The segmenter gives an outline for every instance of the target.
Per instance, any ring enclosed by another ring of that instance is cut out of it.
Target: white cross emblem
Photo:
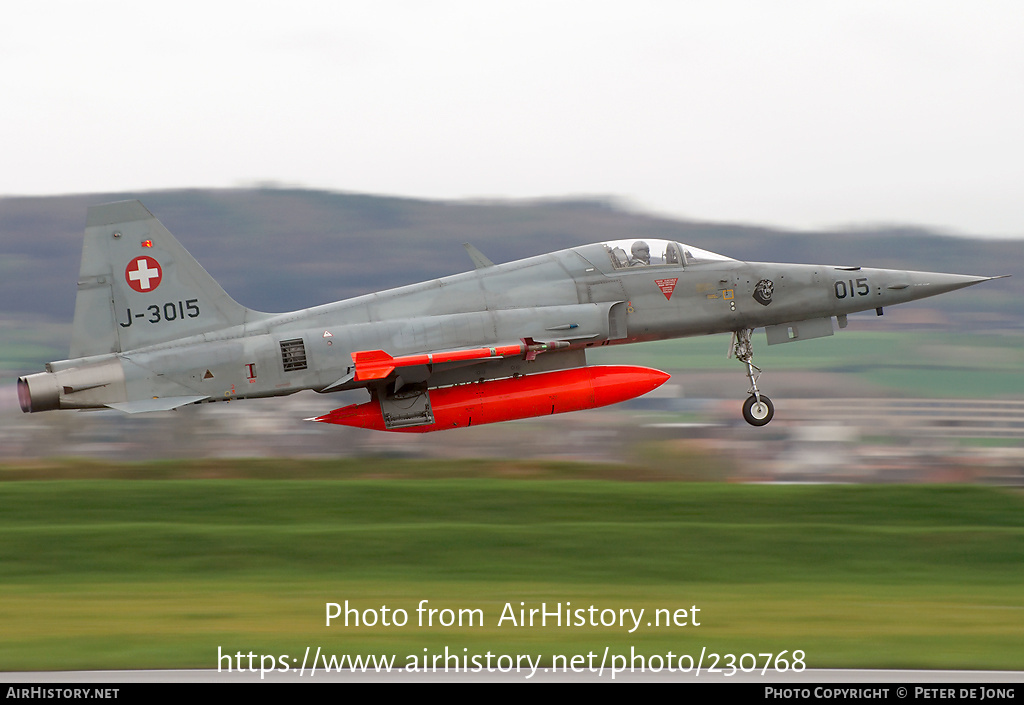
[[[125,269],[126,281],[133,290],[140,292],[146,292],[154,290],[160,283],[162,276],[162,272],[159,264],[156,260],[146,256],[140,256],[132,260]]]

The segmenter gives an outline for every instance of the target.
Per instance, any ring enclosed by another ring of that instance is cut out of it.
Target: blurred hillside
[[[626,237],[675,239],[739,259],[872,266],[990,275],[1019,275],[996,286],[978,287],[941,300],[942,312],[954,317],[956,328],[1024,329],[1024,261],[1021,241],[971,239],[912,229],[869,229],[800,233],[737,225],[693,222],[637,213],[609,199],[540,201],[442,202],[306,190],[265,188],[261,189],[165,191],[0,199],[0,321],[36,326],[71,322],[83,231],[88,205],[139,197],[233,297],[246,306],[267,312],[292,310],[468,270],[473,266],[460,245],[470,241],[497,263],[596,241]]]

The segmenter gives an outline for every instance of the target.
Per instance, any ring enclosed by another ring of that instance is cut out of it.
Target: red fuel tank
[[[636,366],[589,366],[585,367],[433,389],[428,392],[434,422],[388,429],[379,401],[342,407],[313,420],[321,422],[371,429],[421,433],[589,409],[621,402],[648,393],[669,379],[670,375],[655,369]]]

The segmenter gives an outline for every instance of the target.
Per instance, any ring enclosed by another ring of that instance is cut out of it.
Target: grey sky
[[[973,234],[1024,237],[1024,3],[924,1],[788,2],[529,2],[456,1],[442,2],[99,2],[19,3],[5,9],[0,29],[0,194],[38,194],[233,185],[268,180],[329,189],[438,198],[539,197],[597,193],[623,197],[638,207],[670,215],[803,228],[885,222],[933,225]]]

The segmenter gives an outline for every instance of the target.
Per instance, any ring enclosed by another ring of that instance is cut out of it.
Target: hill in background
[[[987,275],[1018,274],[997,287],[978,287],[942,300],[943,311],[961,328],[1024,328],[1022,242],[955,237],[919,229],[872,228],[827,232],[795,232],[740,225],[694,222],[635,212],[609,199],[532,201],[448,202],[295,189],[253,189],[164,191],[0,199],[0,319],[26,326],[71,322],[86,211],[89,205],[137,197],[151,210],[238,302],[265,312],[293,310],[468,270],[473,266],[460,245],[470,241],[497,263],[600,240],[637,237],[674,239],[743,260],[859,265]]]

